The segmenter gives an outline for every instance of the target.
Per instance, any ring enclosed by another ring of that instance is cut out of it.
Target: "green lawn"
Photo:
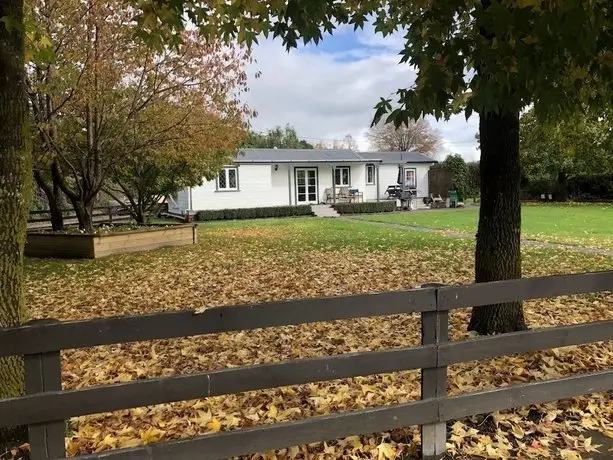
[[[522,234],[523,238],[541,241],[570,244],[609,249],[613,248],[613,206],[608,205],[584,204],[574,204],[570,205],[523,205],[522,210]],[[469,209],[455,209],[370,215],[359,216],[359,219],[400,224],[474,233],[477,229],[478,215],[478,208]]]

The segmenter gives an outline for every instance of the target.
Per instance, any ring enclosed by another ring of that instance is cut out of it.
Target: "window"
[[[238,190],[238,169],[235,167],[226,167],[220,171],[217,180],[217,190],[222,191]]]
[[[416,169],[412,168],[413,169],[405,169],[404,171],[405,183],[404,182],[405,187],[412,188],[416,188],[417,185],[416,180]]]
[[[371,164],[367,164],[366,167],[366,184],[369,185],[374,185],[375,183],[375,176],[376,174],[375,165]]]
[[[338,167],[334,169],[334,184],[337,186],[350,186],[350,167]]]

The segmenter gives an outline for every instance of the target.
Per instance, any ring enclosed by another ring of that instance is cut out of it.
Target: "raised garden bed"
[[[194,224],[180,224],[178,225],[151,225],[134,230],[119,229],[113,232],[103,232],[92,234],[74,233],[68,232],[60,233],[31,231],[27,235],[25,249],[25,255],[29,257],[72,258],[80,258],[95,259],[121,253],[144,251],[166,247],[179,246],[197,243],[197,230]]]

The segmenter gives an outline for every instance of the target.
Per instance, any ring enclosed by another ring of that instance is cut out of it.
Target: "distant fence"
[[[428,187],[429,193],[435,196],[440,196],[444,198],[447,198],[449,194],[449,190],[453,189],[453,172],[446,169],[429,169],[428,174]]]
[[[97,207],[93,209],[93,215],[94,222],[103,222],[124,221],[131,218],[129,212],[124,206],[118,205],[113,206]],[[28,222],[29,224],[40,223],[51,225],[51,217],[50,210],[35,210],[29,212]],[[71,209],[67,210],[62,210],[62,215],[65,220],[74,220],[76,224],[76,213]]]
[[[297,300],[236,307],[211,308],[198,315],[191,311],[63,322],[41,320],[19,327],[0,329],[0,356],[25,355],[27,396],[0,401],[0,426],[29,425],[32,460],[64,458],[64,420],[70,417],[277,387],[421,368],[421,401],[308,418],[303,420],[229,431],[134,448],[113,450],[77,457],[81,459],[217,459],[416,425],[422,425],[422,458],[439,458],[445,451],[447,421],[476,414],[534,404],[613,389],[613,369],[560,379],[529,383],[451,397],[447,395],[447,366],[457,363],[613,339],[613,321],[604,321],[519,332],[452,342],[448,342],[448,312],[452,309],[547,297],[613,290],[613,271],[453,286],[432,285],[413,290],[330,298]],[[233,368],[173,377],[142,380],[62,391],[60,350],[112,344],[356,318],[401,314],[421,313],[422,346],[347,354]]]
[[[93,223],[111,223],[124,222],[132,219],[129,211],[125,206],[120,205],[93,207]],[[51,226],[51,210],[34,210],[29,212],[28,221],[28,228],[43,228],[47,226]],[[71,209],[62,210],[62,214],[65,221],[66,225],[73,225],[78,223],[76,213]],[[158,213],[168,213],[168,203],[163,203]]]

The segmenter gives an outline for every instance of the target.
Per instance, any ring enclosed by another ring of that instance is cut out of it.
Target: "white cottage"
[[[359,152],[343,149],[255,149],[249,148],[240,151],[233,163],[224,167],[216,179],[195,187],[186,188],[169,199],[169,211],[182,214],[202,210],[242,208],[326,203],[326,190],[336,186],[360,190],[364,201],[375,201],[387,199],[386,191],[389,186],[401,185],[414,190],[419,202],[428,195],[428,170],[436,161],[418,152]]]

